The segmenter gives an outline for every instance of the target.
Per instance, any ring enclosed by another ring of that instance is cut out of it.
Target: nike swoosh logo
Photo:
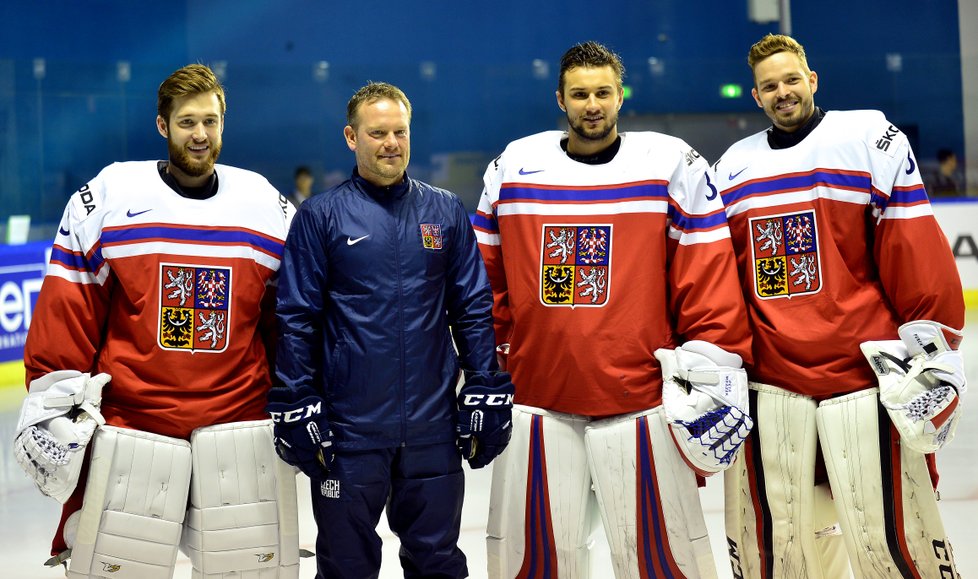
[[[907,158],[910,164],[908,168],[906,170],[906,174],[909,175],[913,173],[915,169],[916,166],[913,160],[910,155],[910,153],[908,153],[908,157]]]
[[[145,213],[153,210],[152,208],[146,210],[135,212],[131,210],[127,210],[127,217],[131,218]]]
[[[729,173],[728,176],[728,180],[732,180],[739,176],[742,173],[748,168],[746,166],[736,173]]]
[[[70,233],[70,231],[63,228],[64,227],[59,227],[59,233],[64,236],[68,236]]]
[[[544,171],[545,170],[535,170],[527,171],[522,168],[519,169],[519,174],[522,175],[529,175],[537,173]]]
[[[355,238],[349,237],[347,240],[347,245],[350,246],[354,245],[365,239],[371,235],[369,234],[363,236],[358,238],[353,239]]]

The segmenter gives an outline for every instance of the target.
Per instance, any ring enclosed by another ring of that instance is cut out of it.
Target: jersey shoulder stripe
[[[573,186],[518,183],[503,183],[500,192],[500,203],[520,201],[583,203],[598,202],[618,202],[648,200],[663,200],[668,198],[668,182],[652,180],[643,182],[588,186]]]
[[[103,229],[101,239],[103,247],[159,241],[206,245],[239,245],[252,247],[277,258],[281,258],[284,247],[284,242],[245,228],[231,227],[200,227],[158,223],[133,226],[111,226]]]
[[[872,181],[870,175],[866,172],[835,169],[818,168],[807,172],[786,174],[752,180],[724,191],[721,196],[725,205],[730,205],[751,197],[810,190],[816,187],[826,187],[845,190],[868,192],[872,190]]]

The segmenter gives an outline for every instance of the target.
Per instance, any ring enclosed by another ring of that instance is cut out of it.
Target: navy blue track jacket
[[[355,171],[351,179],[301,204],[287,239],[279,280],[277,314],[280,332],[276,360],[276,386],[290,388],[290,399],[297,401],[308,395],[322,396],[338,450],[359,450],[454,441],[457,408],[455,388],[460,364],[467,373],[497,371],[490,285],[467,213],[455,194],[406,177],[401,183],[381,188],[364,181]]]

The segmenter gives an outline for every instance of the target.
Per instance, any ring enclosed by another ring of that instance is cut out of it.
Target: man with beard
[[[121,571],[142,577],[170,577],[178,546],[190,557],[197,575],[208,576],[253,570],[272,577],[298,577],[297,522],[294,471],[275,456],[266,406],[273,352],[275,287],[286,235],[295,210],[261,175],[216,163],[221,150],[225,103],[223,88],[208,66],[193,64],[177,70],[159,86],[156,128],[168,143],[169,160],[114,163],[73,194],[63,215],[25,347],[28,390],[14,448],[18,459],[43,492],[65,504],[49,564],[64,563],[70,556],[69,578]]]
[[[726,221],[704,158],[680,139],[654,132],[617,132],[617,117],[623,102],[623,67],[618,56],[597,42],[587,42],[571,47],[562,57],[556,99],[566,115],[569,131],[547,131],[512,142],[485,170],[485,186],[474,223],[493,289],[497,349],[516,386],[512,441],[494,465],[487,541],[489,577],[588,577],[590,524],[596,507],[601,513],[617,577],[669,576],[708,577],[717,574],[699,502],[696,474],[708,475],[727,468],[750,428],[742,360],[750,361],[750,338]]]
[[[726,210],[754,336],[750,386],[751,414],[756,426],[735,465],[725,472],[726,526],[733,575],[746,578],[781,577],[835,578],[853,574],[857,577],[955,577],[954,561],[937,506],[934,452],[952,439],[966,385],[959,345],[964,321],[963,291],[950,246],[933,215],[908,138],[877,110],[823,111],[813,103],[819,77],[809,66],[803,46],[789,36],[769,34],[751,47],[747,59],[753,73],[755,101],[772,122],[772,127],[733,144],[716,164],[715,179]]]

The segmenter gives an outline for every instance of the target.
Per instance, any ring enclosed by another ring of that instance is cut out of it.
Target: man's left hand
[[[474,374],[467,379],[458,396],[457,444],[462,457],[468,461],[471,468],[476,469],[486,466],[505,449],[510,439],[512,431],[512,408],[515,389],[508,373],[500,372],[492,374]]]

